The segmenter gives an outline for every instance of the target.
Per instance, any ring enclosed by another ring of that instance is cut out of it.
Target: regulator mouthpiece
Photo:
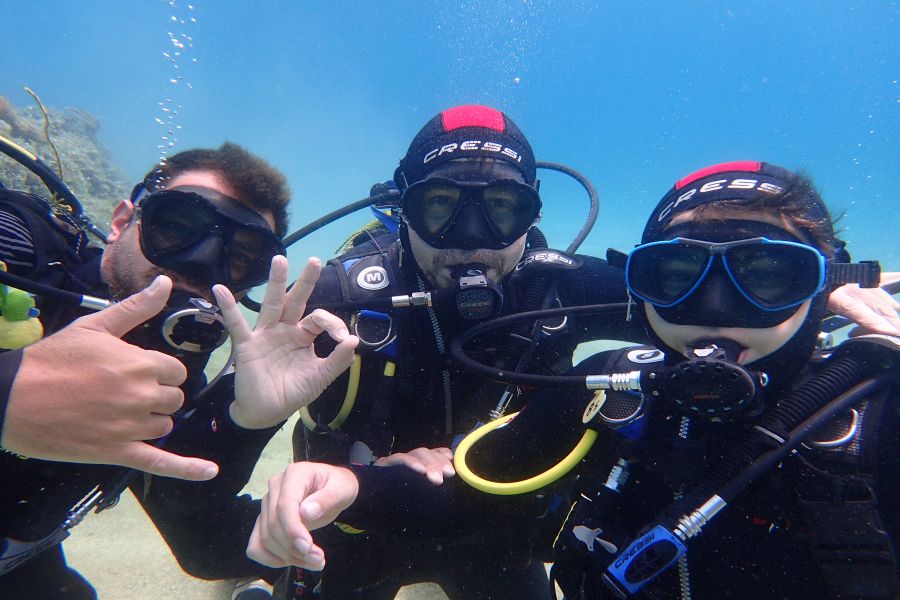
[[[162,334],[165,341],[174,349],[191,353],[210,353],[225,343],[228,337],[228,332],[218,308],[210,303],[203,299],[194,297],[189,299],[187,308],[176,309],[168,314],[162,324]]]
[[[177,357],[185,357],[211,353],[223,344],[228,338],[228,332],[218,307],[201,298],[195,297],[189,293],[180,291],[173,291],[165,309],[131,333],[129,338],[143,347],[156,350]]]
[[[452,288],[457,312],[462,319],[475,321],[491,318],[499,314],[503,301],[503,296],[499,286],[487,276],[487,267],[481,264],[457,265],[452,274],[454,283]]]
[[[752,373],[736,362],[743,348],[734,341],[726,339],[701,340],[689,349],[688,360],[677,364],[660,373],[656,381],[661,396],[674,403],[676,407],[689,415],[711,421],[725,421],[755,413],[761,406],[761,396],[759,389],[765,379],[765,375]]]

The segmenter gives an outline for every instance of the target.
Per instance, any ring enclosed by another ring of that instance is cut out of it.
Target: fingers
[[[456,475],[452,463],[452,452],[447,448],[418,448],[407,453],[398,453],[378,459],[375,464],[379,466],[386,466],[403,465],[418,473],[425,475],[427,479],[435,485],[441,485],[445,479]]]
[[[319,472],[321,483],[300,505],[300,515],[306,527],[310,530],[318,529],[334,521],[340,513],[350,506],[356,499],[358,492],[358,482],[355,475],[346,468],[316,463],[305,463]]]
[[[283,474],[278,474],[269,479],[269,488],[268,492],[261,501],[261,511],[259,525],[261,541],[267,551],[277,556],[284,561],[291,562],[293,553],[291,548],[292,542],[284,530],[282,524],[282,517],[278,510],[286,510],[278,504],[280,500],[291,503],[294,490],[286,489],[282,496],[282,486]],[[295,513],[299,513],[299,501],[295,501],[292,508]]]
[[[148,440],[155,440],[166,436],[172,431],[174,424],[173,420],[170,416],[161,414],[153,414],[143,420],[141,424],[145,432],[139,434],[141,439]]]
[[[262,540],[262,522],[264,517],[262,513],[257,519],[249,540],[246,552],[247,557],[263,565],[274,568],[287,567],[290,563],[269,551]]]
[[[894,298],[884,290],[878,289],[861,288],[853,283],[839,287],[829,295],[829,309],[837,314],[848,318],[861,326],[853,335],[860,335],[866,333],[878,333],[890,335],[900,335],[900,318],[896,312],[900,306]],[[892,278],[894,274],[889,274],[888,279]]]
[[[318,466],[310,463],[296,463],[288,467],[284,474],[276,475],[269,480],[269,491],[263,499],[261,505],[261,512],[248,545],[248,556],[265,564],[280,566],[287,564],[293,564],[315,570],[321,570],[324,566],[324,552],[314,544],[312,537],[300,516],[300,504],[310,490],[314,490],[323,485],[328,485],[328,479],[320,477]]]
[[[297,322],[301,317],[305,311],[307,303],[315,287],[317,281],[322,269],[322,265],[320,259],[314,257],[309,258],[305,267],[297,281],[288,293],[282,318],[283,322]]]
[[[281,319],[284,308],[286,284],[287,284],[288,262],[284,256],[276,256],[272,258],[268,283],[255,329],[260,329]]]
[[[355,350],[359,342],[359,338],[351,335],[346,337],[343,341],[338,344],[334,349],[326,358],[322,359],[321,366],[322,372],[324,376],[323,384],[328,385],[332,382],[352,365],[355,358]]]
[[[343,320],[333,314],[321,309],[317,309],[299,321],[299,327],[301,331],[300,344],[311,344],[319,334],[327,331],[330,337],[337,342],[343,342],[349,335],[349,331]]]
[[[182,407],[184,400],[184,395],[182,390],[178,387],[174,385],[163,385],[154,390],[152,402],[148,407],[149,412],[162,415],[170,415],[178,410]]]
[[[238,344],[246,341],[252,336],[252,331],[243,315],[237,307],[236,301],[228,288],[220,284],[216,284],[212,289],[218,305],[222,314],[223,320],[232,338],[232,344]]]
[[[172,281],[166,276],[160,275],[144,290],[127,298],[123,301],[97,313],[80,318],[76,322],[86,328],[104,332],[119,337],[160,312],[164,307],[172,288]]]
[[[900,272],[882,272],[880,278],[880,285],[883,286],[900,281]]]
[[[143,442],[129,442],[120,456],[122,460],[116,463],[155,475],[163,476],[192,481],[206,481],[215,477],[218,473],[218,466],[214,463],[201,459],[176,455]]]
[[[301,517],[300,506],[310,492],[316,490],[318,486],[323,485],[323,480],[317,476],[316,471],[309,463],[293,463],[285,472],[281,481],[281,493],[274,507],[274,516],[278,526],[271,528],[272,536],[276,537],[291,557],[291,562],[295,564],[300,562],[316,564],[320,561],[310,560],[311,551],[324,561],[324,556],[321,551],[313,552],[316,547],[308,526]]]
[[[141,351],[141,355],[150,359],[153,364],[153,371],[159,384],[166,386],[180,386],[187,379],[187,370],[183,363],[177,359],[161,352],[149,350]],[[167,411],[172,412],[180,407],[180,403],[173,411]],[[168,412],[166,411],[157,411],[160,412]]]

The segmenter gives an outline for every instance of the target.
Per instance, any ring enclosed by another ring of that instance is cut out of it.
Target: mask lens
[[[263,281],[267,278],[272,258],[277,255],[285,253],[283,248],[268,237],[257,231],[237,229],[234,233],[228,254],[229,274],[232,281],[251,284]]]
[[[810,247],[787,242],[762,242],[729,248],[724,256],[730,273],[744,293],[761,306],[767,309],[782,309],[801,303],[819,291],[822,278],[820,255]]]
[[[170,193],[162,193],[148,197],[142,204],[141,229],[144,243],[150,251],[163,253],[180,249],[193,244],[208,234],[215,224],[216,216],[212,209],[197,201],[191,201],[190,197],[177,197],[187,195]]]
[[[461,198],[461,189],[457,186],[448,183],[427,181],[410,187],[404,195],[403,200],[403,211],[410,219],[415,230],[430,236],[439,236],[452,224]]]
[[[499,180],[489,185],[457,182],[452,180],[436,178],[413,184],[404,192],[401,202],[404,215],[411,227],[429,243],[443,247],[449,242],[442,237],[446,235],[453,236],[454,225],[464,211],[475,210],[479,220],[484,219],[487,227],[477,235],[486,242],[491,241],[483,238],[487,235],[492,235],[500,246],[510,243],[525,233],[539,215],[541,204],[536,190],[524,184],[514,181]]]
[[[670,306],[684,299],[700,281],[709,263],[709,255],[705,248],[674,242],[650,243],[637,248],[630,253],[626,269],[626,283],[633,294],[646,301],[657,306]]]
[[[540,209],[540,204],[536,194],[530,194],[526,185],[510,184],[487,186],[482,193],[482,201],[485,214],[503,241],[511,241],[522,235],[537,217]]]

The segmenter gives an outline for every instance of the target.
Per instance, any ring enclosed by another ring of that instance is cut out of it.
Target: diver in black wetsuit
[[[210,301],[215,293],[237,346],[243,346],[261,366],[254,367],[238,355],[236,376],[225,376],[207,388],[203,370],[216,339],[188,334],[192,325],[180,320],[164,339],[162,321],[153,321],[125,336],[130,344],[177,357],[188,371],[181,388],[170,407],[156,415],[159,426],[147,439],[168,435],[166,449],[210,459],[220,465],[218,477],[202,484],[163,478],[131,478],[120,467],[34,459],[8,452],[0,453],[3,487],[0,491],[0,598],[97,598],[92,585],[66,563],[60,543],[72,508],[98,485],[115,501],[114,487],[133,480],[132,489],[188,573],[207,578],[229,578],[268,573],[244,555],[243,548],[260,507],[247,496],[237,497],[259,455],[281,421],[319,393],[351,361],[355,341],[338,318],[320,311],[300,320],[304,297],[312,288],[317,270],[314,264],[284,299],[287,266],[280,237],[286,228],[288,192],[282,175],[235,144],[227,144],[216,150],[194,150],[176,154],[154,170],[115,211],[108,246],[102,251],[87,247],[85,237],[71,218],[53,213],[48,203],[27,193],[0,189],[0,253],[12,274],[65,291],[119,300],[144,288],[161,273],[175,281],[169,313],[203,305],[187,301],[192,296]],[[238,294],[269,278],[273,276],[263,310],[269,323],[249,332],[224,285]],[[88,311],[50,295],[40,298],[41,319],[48,337]],[[324,329],[340,341],[341,351],[322,362],[312,354],[312,339]],[[104,369],[73,348],[68,352],[77,369]],[[274,344],[286,346],[278,351],[284,374],[267,354]],[[179,422],[175,430],[169,414],[179,408],[176,419],[194,410],[192,418]],[[286,389],[289,378],[299,387],[280,397],[268,388]],[[73,378],[71,386],[85,385],[85,378]],[[279,373],[288,379],[275,381]]]
[[[816,340],[831,287],[856,277],[871,266],[843,265],[834,260],[835,239],[830,215],[808,179],[769,164],[745,162],[718,165],[685,177],[656,207],[645,229],[641,244],[629,256],[625,277],[656,346],[623,349],[594,355],[579,365],[572,374],[640,372],[643,391],[606,391],[589,406],[592,394],[564,388],[543,390],[506,428],[495,431],[474,446],[467,461],[479,475],[503,481],[517,481],[559,460],[582,437],[585,422],[598,431],[598,442],[580,472],[576,500],[556,543],[554,573],[567,598],[871,598],[897,598],[900,593],[895,547],[900,531],[900,451],[895,433],[900,420],[897,376],[900,339],[875,336],[875,343],[854,340],[835,350],[816,351]],[[848,399],[848,406],[797,445],[794,453],[773,454],[792,443],[791,431],[828,400],[878,372],[887,380]],[[746,467],[767,452],[776,458],[759,471]]]
[[[524,541],[519,548],[520,565],[548,550],[556,529],[546,539],[535,533],[535,510],[560,500],[559,495],[532,487],[544,500],[484,497],[458,488],[458,478],[433,488],[408,469],[368,465],[406,464],[427,473],[434,484],[447,477],[439,456],[429,462],[415,448],[404,461],[389,462],[392,457],[371,459],[384,451],[373,450],[378,429],[400,422],[408,431],[397,436],[401,449],[412,446],[418,419],[444,423],[440,388],[429,393],[430,387],[442,383],[442,377],[425,377],[449,367],[459,389],[476,388],[476,379],[435,358],[434,347],[419,340],[411,356],[378,361],[367,376],[365,361],[359,371],[376,382],[354,396],[355,385],[330,388],[323,403],[312,405],[317,418],[304,417],[315,431],[299,441],[300,450],[321,457],[321,448],[331,446],[358,463],[345,468],[306,462],[296,463],[270,481],[270,489],[248,547],[249,556],[271,566],[299,565],[319,571],[327,561],[324,586],[315,589],[302,577],[289,592],[297,597],[329,591],[328,580],[350,597],[391,595],[400,583],[432,579],[446,584],[450,593],[467,597],[515,594],[519,584],[541,585],[533,571],[497,567],[502,551]],[[498,478],[520,478],[557,461],[560,452],[568,452],[581,435],[584,402],[565,402],[573,393],[566,390],[542,396],[537,404],[552,414],[528,408],[506,429],[494,433],[484,444],[504,444],[499,450],[488,452],[478,446],[471,457],[475,468]],[[347,284],[362,279],[376,267],[387,273],[386,265],[417,271],[408,260],[414,227],[410,222],[407,233],[393,247],[407,262],[385,262],[377,254],[361,252],[359,258],[351,254],[332,263],[334,270],[327,269],[322,285],[343,289],[353,299],[365,298],[366,292]],[[394,384],[380,388],[402,359],[414,361],[419,354],[421,363],[409,376],[406,389],[423,393],[403,402],[407,412],[396,412],[380,398],[396,398]],[[389,342],[393,336],[383,316],[373,322],[356,319],[357,327],[374,334],[370,340]],[[479,334],[471,352],[491,362],[490,350],[503,343],[504,335]],[[635,350],[634,362],[662,357],[658,349]],[[603,448],[617,437],[605,435],[594,455],[605,461]],[[341,436],[340,423],[352,423],[357,436]],[[504,289],[516,288],[515,273],[504,282]],[[493,379],[509,367],[487,369]],[[402,324],[414,318],[414,314],[394,316]],[[816,309],[820,310],[828,294],[819,294]],[[368,413],[359,411],[353,401],[366,403]],[[544,595],[545,586],[524,593]],[[576,270],[554,273],[558,276],[575,276]],[[393,240],[388,236],[376,242],[383,247]],[[342,581],[350,582],[356,589],[343,590]],[[451,322],[460,317],[444,308]],[[547,373],[536,363],[528,368]],[[520,529],[512,531],[513,514]],[[379,576],[381,585],[366,583]],[[393,329],[403,341],[403,329]],[[336,579],[336,574],[347,575],[347,580]],[[552,343],[542,349],[551,354]],[[359,441],[364,434],[372,442]],[[387,281],[398,280],[392,272]],[[537,542],[537,552],[528,549]]]
[[[393,178],[401,192],[399,232],[371,239],[327,264],[310,302],[314,304],[409,294],[437,289],[434,308],[412,308],[390,314],[348,313],[368,351],[362,353],[358,372],[337,381],[309,409],[310,415],[295,433],[296,459],[342,464],[412,464],[416,452],[453,447],[455,437],[469,432],[478,422],[488,420],[496,407],[515,409],[519,406],[518,391],[464,374],[446,355],[450,339],[480,319],[546,306],[625,301],[622,273],[597,258],[548,250],[535,226],[541,210],[534,156],[526,138],[505,114],[485,106],[460,106],[437,115],[415,137]],[[438,581],[453,598],[524,598],[540,596],[546,579],[542,563],[531,552],[535,530],[532,518],[546,512],[549,501],[540,501],[517,513],[500,508],[478,517],[482,534],[454,536],[452,523],[440,535],[433,531],[413,540],[401,530],[371,536],[332,526],[316,537],[330,536],[322,588],[326,597],[392,598],[401,585],[419,581]],[[519,332],[516,337],[503,334],[484,339],[479,347],[483,360],[558,374],[571,366],[572,352],[580,342],[595,339],[641,340],[643,333],[619,316],[604,321],[572,318]],[[469,303],[462,287],[484,293]],[[348,385],[357,392],[348,402]]]

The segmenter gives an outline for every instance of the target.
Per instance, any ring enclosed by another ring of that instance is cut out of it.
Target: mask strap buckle
[[[831,263],[828,265],[829,277],[829,284],[835,288],[848,283],[858,283],[860,288],[876,288],[880,286],[880,278],[881,270],[879,261],[874,260],[872,261],[861,261],[857,263]]]

